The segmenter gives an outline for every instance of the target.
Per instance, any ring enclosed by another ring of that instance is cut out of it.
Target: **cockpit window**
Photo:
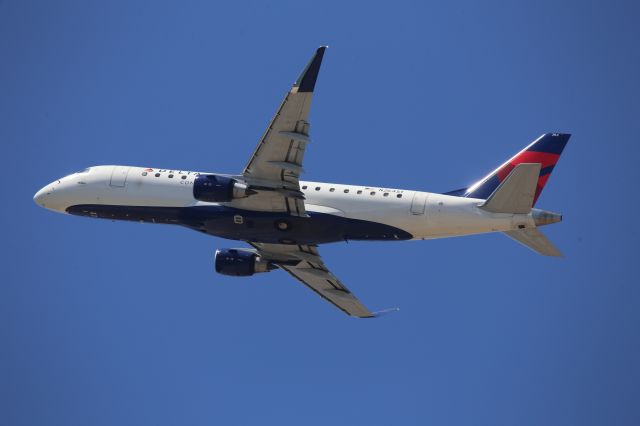
[[[80,174],[87,173],[91,170],[91,168],[87,168],[81,171],[76,172],[76,174]]]

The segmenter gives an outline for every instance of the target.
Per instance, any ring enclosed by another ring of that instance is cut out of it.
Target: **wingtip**
[[[299,93],[302,92],[313,92],[315,87],[320,68],[325,50],[329,46],[319,46],[311,59],[293,86],[297,88]]]

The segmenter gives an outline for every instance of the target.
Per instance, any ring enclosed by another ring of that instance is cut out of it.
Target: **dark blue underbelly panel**
[[[182,225],[198,231],[224,238],[254,242],[296,244],[318,244],[348,240],[404,240],[411,239],[412,235],[401,229],[376,222],[346,218],[329,214],[309,212],[310,217],[306,218],[294,217],[283,214],[242,210],[221,206],[164,207],[98,205],[77,205],[67,208],[67,212],[74,215],[93,217],[114,220],[123,220]]]

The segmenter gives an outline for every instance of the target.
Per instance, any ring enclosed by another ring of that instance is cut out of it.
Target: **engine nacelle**
[[[256,273],[268,272],[278,267],[269,262],[263,260],[259,255],[252,251],[239,249],[222,249],[215,252],[215,269],[219,274],[234,276],[250,276]]]
[[[224,176],[212,174],[200,174],[195,178],[193,190],[194,198],[201,201],[210,202],[229,202],[236,198],[243,198],[255,193],[244,184],[238,182],[234,179]]]

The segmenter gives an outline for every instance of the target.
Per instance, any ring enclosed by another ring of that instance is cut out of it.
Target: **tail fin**
[[[476,183],[469,187],[447,193],[448,195],[452,195],[482,199],[487,199],[496,189],[509,175],[516,166],[523,163],[539,163],[541,166],[533,199],[533,206],[535,204],[560,157],[563,150],[570,137],[570,134],[552,133],[548,133],[541,136],[521,151],[488,175]]]

